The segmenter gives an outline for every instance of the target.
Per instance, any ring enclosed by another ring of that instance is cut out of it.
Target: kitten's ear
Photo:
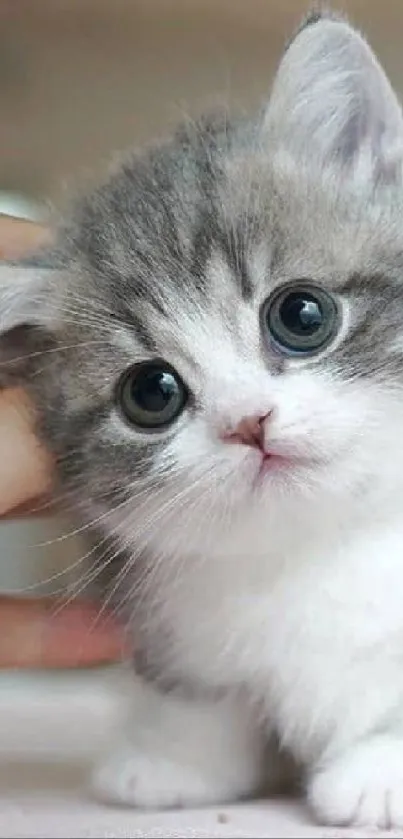
[[[0,389],[16,384],[24,384],[38,367],[40,356],[54,347],[56,342],[52,329],[51,321],[47,315],[49,295],[49,286],[54,270],[0,263]]]
[[[332,166],[339,174],[343,172],[373,184],[401,182],[403,167],[403,116],[398,100],[384,72],[364,38],[342,18],[327,15],[314,14],[309,17],[291,42],[279,67],[264,120],[264,126],[270,133],[274,149],[281,150],[303,165]]]

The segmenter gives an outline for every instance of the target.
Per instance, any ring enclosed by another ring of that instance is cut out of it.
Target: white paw
[[[133,749],[117,753],[97,769],[92,779],[92,789],[96,797],[104,802],[148,809],[163,809],[202,805],[221,802],[220,789],[216,790],[212,781],[197,772],[197,767],[181,766],[158,754],[149,754]]]
[[[364,827],[368,828],[403,829],[403,740],[384,737],[380,737],[360,745],[328,765],[312,777],[308,793],[309,801],[318,819],[323,823],[333,825]]]

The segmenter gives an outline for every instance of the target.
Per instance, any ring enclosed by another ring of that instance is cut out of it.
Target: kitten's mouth
[[[283,468],[289,467],[292,463],[292,458],[283,455],[272,453],[264,453],[262,456],[258,476],[262,477],[269,472]]]
[[[277,473],[285,473],[290,471],[294,468],[301,467],[308,464],[308,459],[296,456],[291,454],[287,455],[272,452],[262,454],[256,477],[254,481],[254,488],[260,487],[266,478]]]

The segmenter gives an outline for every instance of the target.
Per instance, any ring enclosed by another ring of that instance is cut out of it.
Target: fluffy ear
[[[12,264],[0,264],[0,388],[2,388],[26,381],[38,366],[38,359],[41,354],[51,349],[55,344],[49,317],[46,315],[47,307],[49,283],[54,272],[48,269]]]
[[[342,18],[324,14],[311,14],[291,42],[280,64],[264,120],[264,128],[269,131],[275,150],[284,152],[303,165],[325,167],[332,166],[338,173],[353,176],[372,185],[401,183],[403,152],[403,118],[398,100],[383,70],[364,38]]]

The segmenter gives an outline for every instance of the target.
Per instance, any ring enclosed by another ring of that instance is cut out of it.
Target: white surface
[[[161,813],[146,813],[103,807],[90,800],[86,791],[86,777],[95,754],[106,742],[119,715],[120,686],[127,676],[114,669],[109,670],[53,675],[5,674],[0,677],[0,837],[48,838],[55,837],[126,839],[130,837],[223,837],[328,837],[332,839],[369,834],[315,827],[303,805],[296,802],[268,801],[202,810]],[[374,833],[373,836],[393,836],[389,833]]]

